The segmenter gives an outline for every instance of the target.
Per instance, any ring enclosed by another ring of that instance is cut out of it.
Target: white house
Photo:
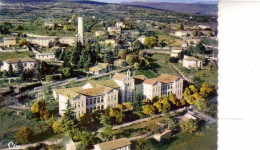
[[[144,36],[143,36],[140,36],[138,39],[143,45],[146,37]]]
[[[192,31],[187,30],[189,31],[179,30],[181,31],[176,31],[175,34],[175,36],[180,37],[186,37],[190,35],[192,35]]]
[[[125,28],[125,24],[122,22],[116,22],[116,26],[115,24],[116,27]]]
[[[94,150],[130,150],[131,142],[126,138],[120,138],[122,139],[117,139],[115,140],[102,143],[101,143],[94,145]]]
[[[150,100],[155,96],[161,97],[161,85],[163,85],[159,82],[158,82],[156,78],[152,78],[154,79],[145,79],[143,83],[143,97],[146,99],[150,99]]]
[[[118,33],[116,34],[121,34],[121,28],[119,27],[108,27],[107,31],[111,34]]]
[[[190,69],[191,68],[201,68],[202,66],[202,60],[196,58],[191,56],[186,56],[185,54],[183,61],[183,66]]]
[[[176,58],[178,58],[182,52],[183,50],[183,48],[181,47],[172,47],[172,50],[170,56]]]
[[[35,57],[36,59],[41,60],[48,60],[52,59],[56,60],[54,53],[44,53],[42,54],[36,54]]]
[[[13,70],[13,71],[17,71],[18,69],[18,65],[17,65],[20,60],[24,70],[30,70],[34,69],[35,65],[36,65],[36,61],[34,59],[30,58],[15,58],[13,59],[9,59],[5,61],[3,61],[3,65],[1,67],[1,71],[5,70],[8,71],[9,71],[10,65],[12,66]]]
[[[119,73],[116,73],[113,77],[112,79],[119,85],[120,89],[121,101],[122,103],[127,102],[134,102],[134,79],[131,75],[131,73],[128,69],[127,74],[127,75]]]

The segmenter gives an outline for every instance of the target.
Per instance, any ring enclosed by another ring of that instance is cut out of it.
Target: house
[[[131,142],[126,138],[120,138],[122,139],[117,139],[112,141],[101,143],[94,145],[94,150],[130,150]]]
[[[186,37],[192,35],[192,31],[188,30],[187,31],[181,30],[180,31],[176,31],[174,35],[178,37]]]
[[[107,44],[111,45],[115,45],[116,43],[117,42],[113,39],[106,39],[105,42],[106,46]]]
[[[157,78],[147,79],[144,80],[143,85],[143,97],[146,99],[151,99],[155,96],[162,97],[163,95],[168,96],[172,93],[173,94],[175,94],[177,98],[182,98],[183,84],[183,80],[181,77],[165,74],[163,74]]]
[[[202,66],[202,60],[196,58],[191,56],[186,56],[185,54],[183,61],[183,66],[190,69],[193,68],[201,68]]]
[[[97,63],[99,64],[93,67],[89,68],[89,72],[93,74],[98,75],[109,72],[113,70],[111,65],[107,63]]]
[[[2,72],[4,70],[9,71],[11,65],[13,69],[13,71],[17,71],[18,70],[18,66],[17,65],[20,60],[22,65],[23,65],[23,69],[26,70],[30,70],[34,69],[36,62],[34,59],[30,58],[16,58],[12,59],[9,59],[5,61],[3,61],[3,65],[1,67]]]
[[[125,74],[117,73],[114,75],[112,79],[119,85],[120,89],[120,97],[121,103],[128,102],[134,102],[134,85],[135,87],[134,79],[131,75],[131,73],[128,69],[126,76]]]
[[[85,113],[89,114],[95,111],[96,110],[104,109],[108,107],[108,106],[115,107],[118,105],[119,86],[112,80],[105,80],[107,81],[94,82],[90,82],[81,87],[62,89],[57,89],[53,91],[54,98],[59,100],[59,113],[62,117],[67,106],[67,100],[69,99],[74,110],[76,116],[78,119],[81,115]]]
[[[105,35],[107,33],[104,31],[96,31],[95,34],[96,37]]]
[[[121,28],[119,27],[108,27],[107,31],[111,34],[117,33],[115,34],[121,34]]]
[[[135,85],[134,90],[135,88],[135,95],[140,95],[142,99],[143,97],[143,84],[144,82],[147,78],[143,75],[135,75],[137,76],[133,76]]]
[[[15,44],[17,44],[16,39],[16,37],[4,37],[3,40],[3,46],[17,45]]]
[[[51,22],[45,22],[44,26],[45,24],[45,27],[54,27],[55,25],[55,23]]]
[[[140,41],[143,45],[146,37],[144,36],[142,36],[137,39]]]
[[[165,130],[164,132],[160,134],[156,134],[154,135],[154,139],[155,139],[159,142],[160,142],[164,139],[169,139],[171,136],[171,130]]]
[[[182,47],[172,47],[172,50],[170,56],[171,57],[177,58],[180,57],[181,53],[182,53],[183,49]]]
[[[118,59],[114,61],[114,66],[121,68],[122,67],[127,65],[126,60],[122,59]]]
[[[21,22],[11,22],[10,24],[13,26],[21,26],[25,23]]]
[[[38,37],[40,38],[36,38],[30,39],[32,38],[29,39],[28,37],[27,41],[33,43],[31,44],[36,44],[42,46],[42,47],[46,47],[49,46],[49,43],[55,41],[55,38],[49,37]]]
[[[41,60],[54,60],[55,62],[56,59],[54,53],[44,53],[42,54],[36,54],[35,57],[36,59]]]
[[[116,22],[116,26],[115,24],[116,27],[125,28],[125,24],[122,22]]]
[[[187,48],[189,46],[188,42],[183,42],[181,47],[183,48]]]

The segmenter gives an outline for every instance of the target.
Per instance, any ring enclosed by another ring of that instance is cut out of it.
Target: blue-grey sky
[[[126,2],[139,1],[143,1],[158,2],[169,2],[178,3],[176,2],[181,3],[217,3],[217,0],[94,0],[97,1],[103,2],[114,3]]]

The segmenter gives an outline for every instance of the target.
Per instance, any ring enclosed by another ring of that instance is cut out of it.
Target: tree
[[[27,43],[26,39],[22,38],[22,40],[21,38],[18,45],[21,47],[27,44]]]
[[[47,106],[47,104],[45,100],[39,100],[33,103],[35,104],[32,105],[30,109],[31,111],[34,115],[34,117],[40,120],[48,120],[49,118],[49,113],[46,108]]]
[[[124,59],[125,57],[126,59],[127,51],[126,50],[123,50],[119,51],[119,57]]]
[[[137,139],[136,142],[135,141],[133,145],[132,143],[131,149],[133,146],[133,149],[138,150],[148,150],[152,149],[152,143],[150,142],[151,141],[145,138],[142,139]]]
[[[203,82],[202,87],[200,89],[200,95],[204,98],[208,98],[213,92],[214,91],[211,85],[207,82]]]
[[[135,61],[135,55],[131,54],[130,54],[126,56],[126,61],[129,65],[133,65]]]
[[[33,132],[31,128],[24,126],[20,128],[19,128],[15,135],[16,143],[19,144],[24,144],[28,143],[32,140],[33,134]]]
[[[184,27],[182,23],[181,22],[180,29],[180,30],[184,30]]]
[[[37,60],[35,69],[34,73],[34,77],[38,79],[39,80],[43,79],[42,78],[42,74],[40,66],[40,62],[38,61]]]
[[[92,149],[92,147],[94,143],[93,138],[94,138],[92,134],[86,131],[82,131],[81,133],[80,131],[79,139],[80,141],[78,145],[77,143],[77,149],[81,150]]]
[[[140,64],[136,62],[135,64],[134,62],[134,68],[138,70],[140,69]]]
[[[205,110],[207,108],[206,101],[205,99],[200,99],[198,100],[197,100],[195,104],[198,108],[200,110]]]
[[[20,59],[17,63],[17,72],[18,70],[17,74],[20,75],[23,71],[24,68],[22,63]]]
[[[52,128],[55,134],[57,134],[63,132],[62,123],[60,121],[56,121],[52,124]]]
[[[13,67],[11,63],[9,66],[8,75],[9,77],[13,77],[14,75]]]
[[[62,72],[65,77],[70,77],[72,75],[71,70],[71,68],[67,67],[63,69],[62,68]]]
[[[133,105],[134,110],[138,112],[142,110],[142,104],[143,106],[142,100],[140,95],[139,94],[135,96],[135,101]]]
[[[90,122],[90,115],[85,113],[81,115],[80,118],[80,123],[82,127],[86,127],[88,125],[86,124]]]
[[[129,110],[133,110],[133,106],[131,102],[126,102],[122,104],[125,108]]]
[[[111,124],[110,119],[110,117],[108,115],[102,114],[100,118],[100,123],[104,125],[105,126],[109,126]]]
[[[196,45],[195,50],[200,54],[206,54],[206,49],[202,42],[200,42]]]
[[[78,126],[78,122],[75,116],[75,112],[73,110],[75,109],[71,106],[70,99],[69,97],[66,104],[66,110],[65,108],[64,113],[62,117],[62,121],[64,125],[64,129],[67,134],[71,137],[75,136],[74,135],[74,131]]]
[[[156,102],[152,105],[156,108],[157,108],[158,112],[162,112],[162,107],[163,109],[162,104],[161,102]]]
[[[187,120],[183,120],[180,122],[180,126],[182,130],[182,131],[191,133],[195,132],[198,128],[198,126],[196,122],[197,121],[191,120],[193,119],[189,119]]]
[[[152,36],[150,37],[146,37],[144,41],[144,45],[149,48],[151,48],[157,45],[158,41],[158,37]]]
[[[144,105],[146,106],[142,106],[143,111],[141,111],[145,114],[151,115],[154,114],[155,110],[154,106],[152,105]]]
[[[112,126],[111,125],[103,127],[101,131],[102,131],[101,133],[102,137],[106,140],[104,141],[109,141],[112,137],[113,135]]]
[[[137,38],[133,43],[132,45],[135,51],[136,50],[143,49],[144,46],[142,42],[140,42]]]

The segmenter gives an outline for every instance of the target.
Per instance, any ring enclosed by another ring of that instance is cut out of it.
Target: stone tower
[[[78,33],[77,38],[78,36],[78,41],[80,41],[83,45],[84,43],[84,32],[83,21],[83,17],[78,17]]]

